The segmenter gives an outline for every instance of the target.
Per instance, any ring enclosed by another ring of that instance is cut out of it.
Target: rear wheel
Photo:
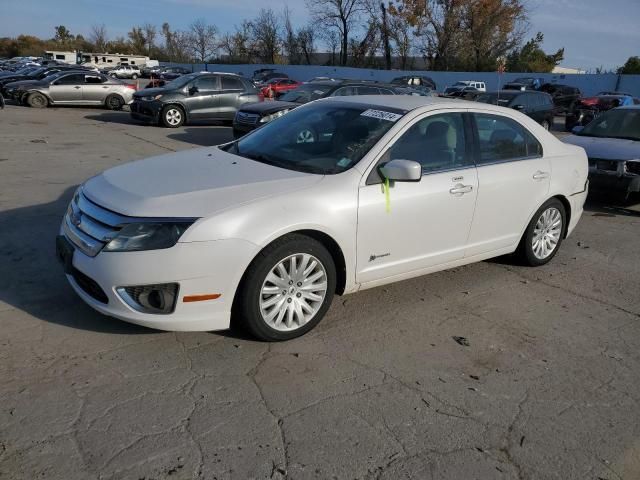
[[[291,339],[302,335],[314,328],[325,315],[332,301],[336,285],[336,272],[334,263],[330,253],[321,243],[305,235],[292,234],[275,241],[264,249],[251,264],[246,273],[239,291],[237,309],[244,325],[254,336],[267,341],[278,341]]]
[[[112,94],[107,97],[105,101],[105,105],[107,109],[112,110],[121,110],[124,104],[125,103],[123,98],[118,95],[114,94]]]
[[[162,109],[160,117],[161,122],[165,127],[170,128],[177,128],[184,124],[185,118],[184,112],[181,107],[174,105],[168,105]]]
[[[521,259],[527,264],[531,266],[540,266],[549,262],[556,254],[562,242],[566,228],[566,212],[564,206],[560,200],[553,198],[545,203],[534,215],[525,232],[518,248],[518,253]]]
[[[30,107],[35,108],[46,108],[48,105],[48,99],[43,95],[39,93],[31,93],[27,98],[27,103]]]

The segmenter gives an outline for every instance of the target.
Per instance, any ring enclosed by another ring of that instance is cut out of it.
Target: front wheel
[[[162,125],[168,128],[177,128],[184,124],[185,116],[184,112],[181,107],[174,105],[170,105],[163,108],[161,114],[160,118]]]
[[[105,101],[105,105],[107,109],[116,111],[117,110],[121,110],[124,104],[125,103],[123,98],[118,95],[112,94],[107,97]]]
[[[564,206],[560,200],[553,198],[545,203],[534,215],[525,232],[519,246],[518,251],[520,258],[527,264],[531,266],[540,266],[549,262],[556,254],[562,242],[566,228],[566,212]]]
[[[43,95],[39,93],[31,93],[27,98],[27,103],[30,107],[35,108],[45,108],[48,106],[48,102],[47,98]]]
[[[251,264],[246,273],[238,294],[238,312],[245,327],[255,336],[266,341],[279,341],[291,339],[302,335],[314,328],[325,315],[332,301],[336,285],[336,270],[331,254],[320,242],[304,235],[292,234],[275,241],[264,249]]]

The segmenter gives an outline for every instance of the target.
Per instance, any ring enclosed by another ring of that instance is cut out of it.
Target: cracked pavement
[[[75,185],[111,165],[169,151],[219,143],[232,137],[227,126],[198,126],[169,130],[132,124],[127,113],[74,108],[39,110],[9,106],[0,113],[0,443],[0,479],[368,479],[558,479],[629,480],[640,478],[640,294],[640,216],[634,211],[593,204],[552,263],[537,269],[521,267],[504,257],[334,299],[328,315],[314,331],[298,340],[275,344],[259,343],[236,331],[209,333],[157,332],[104,317],[83,304],[67,284],[54,256],[54,235]],[[469,347],[454,342],[453,335],[468,338]]]

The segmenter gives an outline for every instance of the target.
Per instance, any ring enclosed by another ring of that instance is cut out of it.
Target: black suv
[[[266,101],[244,105],[237,113],[233,121],[233,135],[237,138],[285,114],[289,111],[305,103],[322,98],[336,96],[365,95],[393,95],[397,93],[392,85],[363,82],[346,81],[342,82],[330,80],[326,81],[316,81],[304,84],[299,87],[284,94],[276,101]]]
[[[567,112],[573,111],[582,95],[580,90],[578,88],[566,85],[545,83],[540,89],[540,90],[549,94],[552,98],[557,110]]]
[[[553,124],[555,108],[551,96],[547,93],[535,91],[525,91],[501,90],[503,91],[482,93],[475,98],[476,101],[515,109],[527,115],[542,125],[545,129],[550,130]]]
[[[232,121],[239,107],[245,103],[260,101],[260,96],[255,87],[247,80],[235,74],[202,72],[182,76],[160,88],[154,88],[144,89],[135,93],[130,107],[131,115],[134,119],[162,125],[169,128],[176,128],[191,120],[211,120]]]
[[[192,71],[187,69],[183,67],[166,67],[159,72],[160,79],[167,81],[173,80],[183,75],[192,73]]]

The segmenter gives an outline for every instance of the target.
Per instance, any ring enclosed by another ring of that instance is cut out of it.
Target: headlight
[[[159,100],[163,95],[161,94],[159,94],[155,96],[145,96],[141,97],[141,100],[144,101],[150,101]]]
[[[262,123],[266,123],[276,119],[284,115],[289,112],[289,109],[285,109],[266,116],[262,117],[259,122]]]
[[[187,222],[157,223],[136,223],[128,224],[118,232],[117,236],[104,247],[103,251],[112,252],[141,251],[148,250],[165,249],[174,246],[182,235],[189,227],[194,222]]]

